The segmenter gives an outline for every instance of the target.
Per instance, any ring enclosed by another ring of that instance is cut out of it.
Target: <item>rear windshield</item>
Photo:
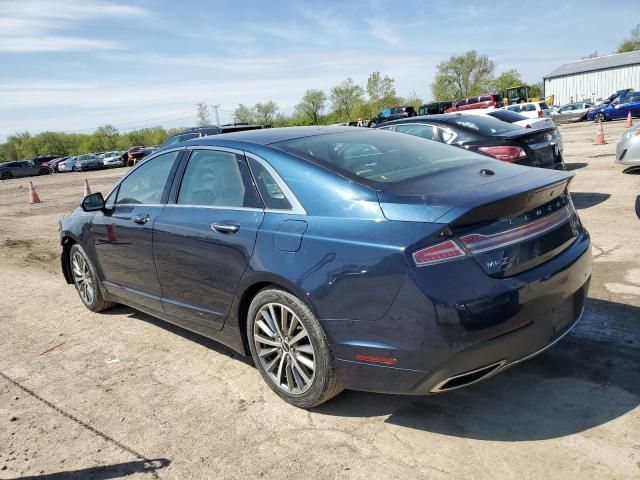
[[[521,127],[487,116],[455,115],[449,121],[456,125],[485,135],[500,134],[520,129]]]
[[[447,169],[478,162],[478,155],[464,150],[415,136],[375,129],[353,129],[355,131],[311,136],[274,143],[270,146],[300,157],[371,187],[380,189],[390,185],[394,185],[421,176]]]
[[[510,110],[495,110],[487,114],[497,119],[505,122],[512,123],[523,120],[528,120],[528,117],[512,111]]]

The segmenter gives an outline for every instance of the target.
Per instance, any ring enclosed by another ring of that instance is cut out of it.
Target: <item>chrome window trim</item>
[[[262,208],[244,207],[220,206],[203,205],[193,204],[166,204],[166,207],[177,208],[197,208],[201,209],[222,210],[247,211],[254,212],[258,212],[262,213],[266,210]]]
[[[306,211],[297,198],[284,181],[271,165],[264,159],[250,152],[244,151],[245,155],[261,164],[273,178],[280,189],[291,206],[291,209],[266,209],[270,212],[288,213],[302,215],[307,215]]]

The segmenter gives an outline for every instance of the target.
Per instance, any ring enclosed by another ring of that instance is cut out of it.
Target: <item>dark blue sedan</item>
[[[379,130],[348,127],[263,129],[203,138],[156,152],[131,170],[105,198],[99,192],[85,198],[81,208],[61,221],[62,267],[67,283],[74,284],[84,305],[97,312],[120,302],[218,341],[252,358],[264,379],[275,392],[293,405],[308,408],[326,401],[345,388],[381,392],[425,394],[447,391],[484,379],[538,353],[563,337],[580,318],[591,275],[590,238],[578,217],[568,193],[571,173],[517,166],[417,137]]]
[[[632,117],[640,117],[640,92],[632,92],[627,95],[616,100],[609,104],[591,108],[587,114],[587,120],[604,121],[627,118],[630,112]]]

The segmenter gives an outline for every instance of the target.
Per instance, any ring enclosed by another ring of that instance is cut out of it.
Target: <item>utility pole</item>
[[[211,106],[214,109],[216,121],[216,125],[220,125],[219,110],[220,104],[216,104]]]

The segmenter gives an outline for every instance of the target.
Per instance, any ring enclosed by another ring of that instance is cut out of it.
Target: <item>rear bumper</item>
[[[464,300],[469,293],[483,289],[459,285],[458,300],[453,299],[447,307],[442,300],[424,299],[424,292],[407,279],[388,314],[379,321],[321,321],[333,346],[342,383],[345,388],[369,391],[423,395],[465,386],[498,373],[508,367],[538,354],[565,336],[579,320],[588,291],[591,272],[591,252],[588,234],[584,231],[571,247],[543,265],[508,279],[490,279],[484,290],[495,292],[493,297],[484,296],[479,300]],[[356,361],[357,354],[395,359],[391,366]],[[468,282],[473,284],[475,276],[469,275]]]

